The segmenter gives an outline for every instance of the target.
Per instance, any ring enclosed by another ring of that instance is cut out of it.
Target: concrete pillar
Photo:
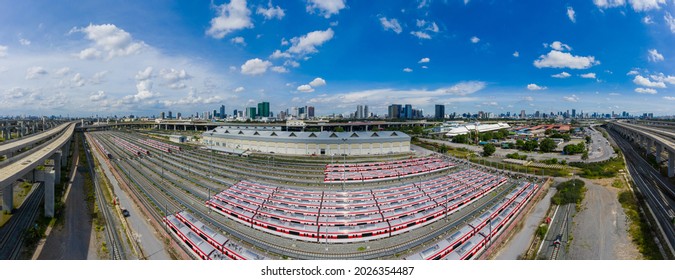
[[[54,169],[48,167],[43,170],[37,170],[37,180],[44,182],[44,211],[45,217],[54,217],[54,212],[55,194],[54,194],[56,174]]]
[[[668,151],[668,177],[674,177],[675,175],[675,151],[669,150]]]
[[[55,180],[56,182],[60,182],[61,165],[62,153],[61,151],[58,151],[54,153],[51,158],[52,159],[54,163],[53,167],[55,172]],[[65,158],[67,157],[62,157]]]
[[[661,160],[661,155],[663,151],[663,145],[659,143],[656,143],[655,147],[656,145],[655,159],[658,164]]]
[[[3,202],[2,207],[3,211],[8,213],[12,213],[13,209],[13,183],[11,183],[5,186],[0,186],[3,190]]]
[[[647,155],[651,154],[651,149],[653,144],[653,140],[649,138],[648,138],[646,142],[646,151]]]

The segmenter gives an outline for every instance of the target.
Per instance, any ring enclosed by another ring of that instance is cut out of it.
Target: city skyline
[[[269,112],[274,113],[296,106],[314,106],[318,115],[354,113],[358,105],[368,105],[371,114],[386,115],[390,104],[409,104],[433,116],[436,104],[445,105],[445,113],[483,112],[557,112],[573,108],[580,112],[628,112],[634,116],[652,112],[655,116],[675,114],[675,49],[675,4],[671,1],[574,1],[567,3],[488,3],[481,1],[389,1],[385,2],[327,1],[253,1],[231,0],[197,4],[189,2],[95,3],[89,1],[59,5],[29,1],[18,3],[0,1],[0,95],[4,101],[0,106],[3,115],[157,115],[159,111],[188,112],[210,112],[224,104],[227,110],[245,110],[263,101],[270,102]]]

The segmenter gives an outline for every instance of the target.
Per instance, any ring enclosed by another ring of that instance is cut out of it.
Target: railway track
[[[41,184],[37,187],[33,188],[22,205],[11,218],[0,230],[0,259],[9,260],[14,260],[19,258],[19,257],[24,240],[24,233],[33,223],[37,217],[40,207],[40,203],[44,197],[44,184]]]
[[[84,136],[85,135],[81,133],[82,141],[87,159],[89,171],[90,174],[95,187],[95,194],[105,222],[106,235],[111,248],[110,252],[112,260],[120,260],[127,259],[126,253],[122,245],[122,241],[116,229],[113,215],[103,193],[103,188],[99,185],[98,175],[94,168],[93,159],[91,156],[90,151],[91,145],[89,145]]]
[[[460,225],[469,217],[478,215],[492,204],[496,203],[510,188],[503,186],[500,192],[482,203],[461,217],[455,222],[417,236],[395,245],[362,252],[321,252],[309,251],[297,248],[282,246],[273,242],[274,238],[261,238],[250,232],[259,231],[245,227],[246,230],[240,229],[238,224],[222,216],[212,217],[203,202],[203,197],[186,190],[193,183],[175,178],[181,176],[167,169],[164,179],[157,173],[158,168],[156,162],[157,156],[150,160],[143,159],[137,160],[113,160],[118,167],[128,176],[139,189],[144,190],[144,195],[154,201],[155,206],[174,201],[172,208],[179,209],[186,209],[195,214],[208,223],[225,232],[228,237],[270,252],[299,259],[362,259],[387,257],[421,245],[434,239],[451,229]],[[189,164],[197,165],[201,162],[192,160],[182,162]],[[158,180],[167,180],[166,183],[158,184]],[[148,194],[148,189],[153,189],[152,194]],[[153,215],[156,220],[162,217]],[[118,149],[114,147],[116,153],[120,153]],[[162,213],[171,213],[166,210]]]

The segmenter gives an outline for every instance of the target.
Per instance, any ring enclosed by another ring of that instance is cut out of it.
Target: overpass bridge
[[[58,125],[62,121],[52,120],[42,120],[34,119],[22,120],[4,119],[0,121],[0,135],[5,141],[12,140],[13,136],[12,137],[13,133],[17,135],[19,139],[24,136],[36,133],[50,129]]]
[[[662,158],[661,157],[664,151],[668,154],[667,159],[668,177],[675,177],[675,133],[670,131],[650,127],[642,125],[629,124],[627,123],[617,121],[608,123],[608,127],[615,130],[625,137],[627,137],[641,146],[645,146],[646,152],[652,154],[652,147],[655,148],[654,154],[657,162],[661,162]]]
[[[60,133],[68,127],[69,123],[64,123],[52,129],[29,136],[16,139],[12,141],[4,142],[0,145],[0,156],[8,155],[8,158],[12,156],[13,153],[27,147],[29,147],[37,143],[48,139]]]
[[[61,133],[58,137],[49,141],[38,147],[30,150],[21,155],[18,159],[10,158],[0,166],[0,187],[3,191],[3,211],[7,211],[11,212],[13,209],[13,187],[16,181],[25,176],[30,172],[35,172],[35,178],[39,181],[43,181],[45,185],[45,216],[53,216],[54,212],[54,185],[57,180],[60,180],[61,165],[67,163],[67,156],[69,152],[70,143],[76,124],[75,122],[70,122],[49,131],[49,133],[43,133],[34,136],[32,140],[25,139],[26,141],[21,144],[15,144],[14,146],[26,147],[30,142],[46,140],[50,134],[52,136]],[[43,165],[47,159],[53,159],[53,168],[47,168],[37,169],[38,166]],[[0,144],[0,148],[8,150],[14,149],[5,147]]]

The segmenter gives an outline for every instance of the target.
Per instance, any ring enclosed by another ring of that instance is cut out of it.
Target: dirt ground
[[[586,183],[587,191],[579,213],[573,219],[572,239],[567,258],[575,260],[629,260],[641,258],[638,250],[632,243],[627,231],[629,222],[617,198],[618,193],[622,190],[611,186],[614,179],[589,180],[583,179]]]

